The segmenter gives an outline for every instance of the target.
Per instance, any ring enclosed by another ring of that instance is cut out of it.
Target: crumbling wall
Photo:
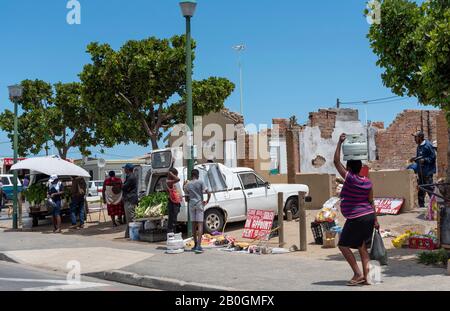
[[[317,173],[338,174],[333,162],[334,154],[339,137],[342,133],[353,134],[367,133],[366,127],[359,121],[346,121],[336,120],[331,132],[327,128],[325,138],[323,134],[324,127],[316,126],[306,126],[299,134],[300,164],[300,173]],[[376,155],[375,152],[375,135],[376,131],[369,129],[369,141],[370,157],[374,159]]]
[[[412,134],[421,130],[425,133],[425,137],[432,142],[437,140],[437,118],[442,112],[435,110],[405,110],[397,116],[393,123],[386,130],[379,130],[376,136],[376,141],[378,160],[373,163],[372,167],[376,169],[402,169],[406,168],[408,160],[415,156],[417,147]]]
[[[449,142],[448,123],[444,113],[440,113],[437,117],[437,131],[436,129],[437,135],[437,160],[438,178],[446,177],[446,173],[448,166],[448,155],[447,155],[449,148]]]

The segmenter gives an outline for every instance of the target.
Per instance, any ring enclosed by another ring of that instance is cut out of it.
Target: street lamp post
[[[23,89],[22,85],[14,85],[8,87],[10,100],[14,103],[14,138],[13,142],[14,154],[14,164],[16,164],[18,159],[18,107],[17,100],[22,97]],[[18,229],[18,174],[17,170],[14,170],[13,187],[13,229]]]
[[[243,117],[244,110],[243,112],[243,80],[242,67],[241,52],[245,50],[245,46],[244,44],[240,44],[233,47],[233,49],[237,51],[238,53],[238,61],[240,80],[240,112]]]
[[[193,115],[192,92],[192,58],[191,35],[191,19],[194,15],[196,8],[197,4],[195,0],[186,0],[180,2],[181,11],[186,20],[186,100],[187,104],[186,111],[186,122],[189,129],[188,138],[188,142],[189,154],[187,170],[189,180],[192,178],[191,173],[194,167],[193,148],[194,137],[193,136]],[[188,236],[192,236],[192,225],[190,220],[189,209],[187,214],[188,224]]]

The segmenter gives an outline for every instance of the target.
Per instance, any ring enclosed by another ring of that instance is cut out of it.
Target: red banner
[[[377,213],[377,214],[384,215],[382,214],[396,215],[399,213],[404,203],[404,199],[402,198],[375,198],[374,201],[375,206]]]
[[[268,240],[273,224],[275,213],[274,211],[253,210],[249,210],[247,216],[245,227],[242,237],[244,238],[253,239],[261,238],[262,239]]]

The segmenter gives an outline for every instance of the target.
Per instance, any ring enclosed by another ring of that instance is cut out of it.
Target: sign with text
[[[250,239],[263,239],[268,240],[273,224],[275,213],[274,211],[254,210],[252,209],[248,211],[247,218],[244,231],[242,237]]]
[[[376,198],[374,199],[374,203],[376,210],[377,214],[380,214],[397,215],[402,207],[404,203],[404,199],[402,198]]]

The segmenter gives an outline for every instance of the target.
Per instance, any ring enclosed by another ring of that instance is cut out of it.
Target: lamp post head
[[[9,97],[12,99],[18,99],[22,97],[23,91],[23,86],[19,85],[11,85],[13,86],[8,86],[9,93]]]
[[[180,4],[181,10],[184,17],[193,17],[196,9],[197,3],[195,0],[184,0],[180,2]]]

